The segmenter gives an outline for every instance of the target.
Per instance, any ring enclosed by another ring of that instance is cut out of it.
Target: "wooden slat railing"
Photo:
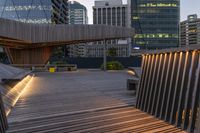
[[[166,50],[169,52],[157,52],[147,53],[143,54],[142,73],[139,86],[139,91],[137,95],[137,108],[143,111],[153,115],[156,117],[166,121],[171,124],[176,126],[191,133],[198,131],[198,126],[200,121],[199,117],[200,91],[200,49],[186,49],[182,51],[174,51]]]
[[[1,94],[1,91],[0,93],[0,133],[6,133],[4,132],[8,129],[8,125],[5,111],[3,102]]]

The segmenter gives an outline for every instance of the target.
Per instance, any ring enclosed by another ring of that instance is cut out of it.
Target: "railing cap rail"
[[[182,52],[193,51],[198,50],[199,52],[200,48],[200,44],[196,44],[198,45],[190,45],[182,47],[170,48],[165,49],[153,50],[145,50],[138,53],[131,54],[133,55],[131,56],[136,56],[147,55],[151,54],[149,55],[156,54],[162,54],[169,53]]]

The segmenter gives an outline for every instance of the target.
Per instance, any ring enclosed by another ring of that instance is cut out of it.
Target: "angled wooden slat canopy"
[[[97,41],[113,39],[128,38],[134,36],[134,29],[130,28],[120,27],[101,25],[67,25],[61,24],[57,25],[51,24],[31,24],[14,21],[0,18],[0,24],[1,28],[0,33],[0,45],[4,46],[11,62],[15,64],[45,64],[48,60],[51,54],[52,48],[53,46],[67,45],[81,43]]]
[[[104,40],[115,39],[134,37],[134,29],[130,28],[112,26],[102,25],[69,25],[61,24],[57,25],[49,24],[30,24],[9,20],[0,18],[0,22],[1,27],[0,34],[0,43],[5,46],[10,47],[10,46],[18,48],[26,48],[45,47],[52,46],[56,45],[71,44],[82,42],[88,42]]]

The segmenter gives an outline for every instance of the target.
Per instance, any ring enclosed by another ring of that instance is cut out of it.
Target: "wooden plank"
[[[183,119],[184,117],[182,124],[182,129],[185,129],[183,130],[187,129],[189,122],[190,113],[191,105],[193,97],[192,95],[193,93],[195,78],[196,73],[196,69],[198,65],[198,55],[196,51],[193,51],[192,59],[192,63],[190,69],[189,78],[187,86],[186,96],[184,100],[184,110]]]
[[[148,56],[143,56],[144,58],[143,62],[144,62],[143,68],[144,67],[142,71],[142,75],[139,82],[140,82],[139,86],[138,87],[138,91],[137,98],[136,107],[139,108],[140,108],[140,104],[142,99],[142,96],[144,89],[143,89],[145,77],[146,77],[146,73],[148,65]]]
[[[189,73],[191,64],[194,64],[190,62],[192,62],[192,53],[190,52],[186,52],[186,56],[185,63],[184,67],[183,74],[181,81],[180,90],[180,97],[178,101],[178,106],[177,117],[176,126],[179,127],[181,126],[182,121],[182,117],[184,105],[184,100],[183,98],[185,97],[187,88],[187,82],[189,78]]]
[[[152,55],[151,59],[151,63],[149,76],[146,88],[150,88],[150,87],[152,83],[153,78],[152,77],[153,73],[152,72],[155,67],[155,62],[156,60],[155,55]],[[147,111],[148,107],[148,105],[147,105],[149,101],[150,100],[148,100],[150,95],[149,92],[150,94],[150,89],[147,89],[146,94],[144,98],[144,104],[143,102],[144,106],[144,109],[142,110]]]
[[[138,99],[136,103],[136,106],[138,106],[138,104],[140,100],[139,100],[142,92],[141,87],[143,84],[144,78],[144,74],[145,72],[144,71],[146,70],[147,58],[146,56],[142,56],[142,76],[141,74],[138,87],[138,91],[136,95],[136,99]]]
[[[171,99],[170,99],[173,94],[174,90],[173,89],[175,81],[176,74],[174,73],[178,70],[176,69],[178,64],[178,60],[179,60],[177,56],[179,56],[178,53],[175,53],[173,62],[172,73],[170,79],[169,89],[168,87],[169,91],[167,98],[167,101],[165,115],[165,121],[169,121],[169,115],[171,112],[170,113],[171,107],[171,101],[170,103]]]
[[[140,109],[143,110],[144,108],[145,97],[147,90],[147,84],[150,77],[150,73],[151,67],[153,63],[151,62],[152,56],[150,55],[148,55],[148,64],[146,73],[144,83],[144,85],[142,89],[143,89],[142,97],[141,98]]]
[[[146,80],[148,76],[148,70],[150,67],[149,68],[150,64],[150,56],[146,55],[146,62],[145,60],[146,63],[144,71],[144,75],[143,79],[145,80],[140,79],[143,81],[140,86],[140,90],[141,92],[137,101],[138,105],[137,103],[138,106],[137,107],[141,109],[142,108],[142,104],[145,92],[145,88]]]
[[[194,128],[198,127],[198,123],[199,101],[200,92],[199,91],[199,71],[200,73],[199,66],[200,59],[199,53],[199,49],[192,49],[188,48],[187,51],[179,49],[179,51],[175,51],[172,49],[167,52],[162,51],[154,52],[150,52],[143,55],[150,57],[148,65],[144,74],[146,73],[145,77],[143,80],[144,85],[139,89],[144,90],[140,97],[142,102],[141,101],[137,107],[148,113],[150,109],[150,113],[156,117],[166,121],[173,125],[175,123],[177,127],[181,127],[182,129],[192,133],[197,131]],[[155,53],[159,55],[159,62],[158,68],[154,57]],[[163,53],[165,56],[163,59]],[[154,61],[153,66],[151,65]]]
[[[199,105],[200,87],[200,81],[199,83],[200,79],[199,81],[200,77],[200,55],[199,53],[198,66],[196,70],[195,77],[194,90],[192,96],[193,94],[193,98],[191,106],[191,113],[190,117],[191,117],[189,125],[189,132],[194,132],[194,130],[196,126],[197,125],[195,125],[198,120],[198,118],[197,120],[198,114],[197,115],[199,107],[200,103]]]
[[[160,55],[159,56],[159,62],[158,69],[157,73],[158,71],[155,81],[156,81],[153,95],[152,100],[153,98],[151,105],[152,105],[151,110],[151,114],[154,115],[155,113],[156,108],[156,104],[157,100],[156,99],[158,98],[157,94],[158,96],[158,91],[160,90],[158,90],[160,78],[161,76],[161,72],[159,71],[163,68],[161,68],[163,62],[162,58],[163,60],[163,54],[162,54]]]
[[[181,79],[182,79],[184,66],[185,58],[186,53],[180,52],[178,67],[177,69],[176,80],[174,88],[175,88],[174,90],[174,94],[172,96],[172,100],[173,98],[171,105],[172,103],[172,107],[170,117],[170,122],[171,124],[175,124],[176,122],[176,117],[178,109],[177,106],[178,108],[178,102],[180,93]]]
[[[80,71],[75,73],[57,73],[53,74],[45,73],[38,73],[32,81],[30,85],[15,107],[15,111],[13,111],[9,117],[9,121],[10,127],[7,133],[13,133],[18,132],[22,133],[33,132],[42,133],[46,132],[50,133],[57,132],[93,132],[97,133],[104,132],[112,132],[112,133],[133,131],[138,132],[145,132],[153,130],[161,130],[162,128],[169,127],[169,124],[157,119],[152,116],[133,107],[124,102],[123,99],[128,99],[128,103],[132,100],[128,96],[126,91],[122,91],[126,86],[124,78],[128,76],[125,72],[112,72],[114,73]],[[181,132],[181,130],[171,126],[171,131]],[[57,87],[61,83],[63,87]]]
[[[158,87],[158,96],[156,104],[155,115],[157,118],[160,114],[160,111],[159,111],[161,107],[161,102],[163,95],[163,85],[164,83],[162,82],[166,81],[164,79],[164,72],[166,71],[167,65],[166,66],[167,60],[167,54],[164,55],[164,60],[161,67],[161,73],[160,82],[158,83],[160,83]]]
[[[159,55],[156,55],[155,68],[154,66],[152,81],[153,79],[150,89],[150,93],[148,101],[148,109],[147,110],[150,114],[151,110],[150,108],[152,107],[151,104],[153,99],[152,98],[152,97],[154,93],[152,93],[156,90],[154,89],[155,85],[155,81],[157,81],[155,79],[157,75],[158,68],[159,64],[158,59]]]

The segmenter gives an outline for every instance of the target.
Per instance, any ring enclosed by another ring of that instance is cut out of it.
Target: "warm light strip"
[[[30,76],[28,76],[30,75],[26,76],[23,80],[18,83],[16,83],[18,84],[14,86],[6,95],[6,97],[10,97],[8,96],[15,92],[17,93],[20,87],[21,90],[21,86],[25,83],[23,82],[26,82],[26,79],[27,81]],[[19,93],[20,93],[20,92],[19,91]]]
[[[127,73],[134,76],[136,75],[134,71],[128,70]]]
[[[28,82],[22,90],[15,99],[13,103],[12,102],[12,107],[14,107],[21,96],[24,92],[31,82],[34,76],[35,75],[31,76],[30,80]],[[30,75],[28,76],[18,83],[12,90],[16,90],[16,88],[30,77]],[[11,110],[10,108],[8,112],[6,112],[6,116],[8,116],[11,111]],[[10,92],[9,91],[9,93],[10,93]]]

